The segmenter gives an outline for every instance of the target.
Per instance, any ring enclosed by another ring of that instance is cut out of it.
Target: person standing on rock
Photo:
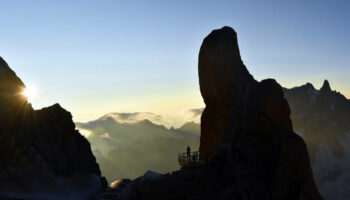
[[[187,151],[187,157],[190,158],[190,153],[191,149],[189,145],[188,144]]]

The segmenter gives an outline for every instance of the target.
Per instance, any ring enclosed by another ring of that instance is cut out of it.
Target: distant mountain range
[[[327,199],[350,199],[350,187],[343,187],[350,184],[350,100],[346,99],[342,94],[336,91],[332,91],[329,83],[326,79],[320,90],[315,89],[313,85],[309,83],[302,86],[289,89],[284,89],[285,95],[289,103],[291,110],[291,118],[293,122],[294,130],[303,137],[307,145],[313,169],[315,180],[322,195]]]
[[[177,154],[185,151],[188,144],[194,150],[198,150],[199,146],[199,139],[200,127],[198,123],[191,122],[185,123],[181,128],[167,128],[159,123],[165,118],[151,113],[143,113],[110,113],[96,120],[85,123],[76,123],[77,128],[85,132],[89,133],[87,137],[91,144],[93,150],[103,174],[110,181],[122,178],[135,178],[141,174],[148,170],[152,170],[163,173],[173,171],[179,169],[177,161]]]
[[[194,150],[198,150],[200,133],[200,123],[188,122],[179,128],[167,128],[163,125],[171,123],[163,116],[151,113],[140,113],[110,113],[96,120],[85,123],[76,123],[77,127],[91,133],[88,137],[103,173],[110,181],[125,177],[132,178],[149,170],[165,173],[178,169],[177,153],[184,152],[188,144]],[[342,185],[349,185],[350,175],[350,101],[338,92],[331,90],[329,82],[325,81],[321,89],[317,90],[312,84],[308,83],[299,87],[295,87],[290,89],[284,88],[285,96],[289,103],[291,110],[291,116],[294,130],[306,141],[316,181],[322,195],[327,199],[340,199],[350,193],[350,189],[346,190]],[[198,118],[204,109],[193,109],[188,111]]]

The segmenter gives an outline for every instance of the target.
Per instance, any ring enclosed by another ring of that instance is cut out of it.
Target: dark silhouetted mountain
[[[328,199],[349,199],[350,190],[346,190],[341,186],[349,184],[350,176],[350,147],[350,100],[346,99],[343,95],[336,91],[332,91],[329,83],[326,79],[320,90],[316,90],[310,83],[302,86],[289,89],[284,89],[286,98],[287,98],[292,110],[291,115],[293,122],[294,129],[303,137],[307,145],[312,162],[315,179],[322,195]]]
[[[162,116],[151,113],[143,113],[110,113],[96,120],[85,123],[75,123],[79,129],[90,131],[91,134],[86,138],[90,141],[93,150],[99,152],[95,155],[101,168],[102,173],[110,181],[122,178],[135,178],[146,171],[151,170],[161,173],[165,173],[179,169],[179,165],[177,161],[177,154],[185,151],[188,144],[195,150],[199,148],[199,124],[192,122],[187,123],[177,129],[172,128],[168,129],[161,125],[153,124],[154,119],[165,119]],[[110,162],[117,167],[115,171],[111,170]],[[121,121],[120,116],[125,116]],[[156,122],[160,123],[163,121],[159,120]]]
[[[225,27],[212,31],[203,41],[199,55],[199,75],[200,89],[206,106],[202,115],[201,120],[200,152],[203,158],[202,165],[194,168],[184,168],[171,174],[162,175],[152,172],[148,172],[143,176],[128,183],[117,192],[117,187],[106,192],[115,192],[117,199],[266,199],[322,199],[315,185],[307,151],[303,139],[293,132],[288,103],[284,97],[282,88],[274,79],[269,79],[258,82],[249,74],[240,57],[236,33],[231,27]]]
[[[22,93],[26,86],[23,83],[9,67],[4,60],[0,57],[0,158],[0,198],[47,199],[71,199],[69,198],[81,199],[94,198],[106,185],[106,180],[101,177],[99,167],[91,151],[89,142],[76,130],[70,113],[65,110],[58,104],[39,110],[34,110]]]

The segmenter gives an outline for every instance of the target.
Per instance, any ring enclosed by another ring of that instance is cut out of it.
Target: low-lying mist
[[[103,175],[106,176],[109,182],[122,178],[135,178],[140,176],[149,170],[161,173],[166,173],[180,169],[177,159],[178,153],[185,152],[188,145],[191,147],[192,151],[198,151],[199,145],[199,139],[200,127],[198,123],[190,122],[177,129],[173,128],[167,128],[164,126],[155,124],[147,119],[139,121],[125,122],[119,122],[116,117],[108,116],[100,117],[100,119],[86,123],[76,123],[79,129],[89,133],[87,137],[91,144],[95,156],[100,166]]]

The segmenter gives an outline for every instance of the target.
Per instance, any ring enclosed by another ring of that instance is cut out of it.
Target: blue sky
[[[110,1],[106,0],[92,1],[4,1],[0,1],[0,54],[27,85],[37,88],[38,95],[31,100],[34,107],[39,108],[58,102],[73,114],[74,120],[81,121],[90,120],[109,112],[122,112],[145,111],[160,113],[174,113],[184,109],[203,106],[199,90],[197,74],[197,60],[199,48],[204,37],[212,30],[227,25],[233,27],[237,32],[243,61],[256,79],[274,78],[284,86],[291,87],[311,82],[318,88],[327,77],[333,88],[350,97],[350,10],[350,1],[271,1],[135,1]]]

